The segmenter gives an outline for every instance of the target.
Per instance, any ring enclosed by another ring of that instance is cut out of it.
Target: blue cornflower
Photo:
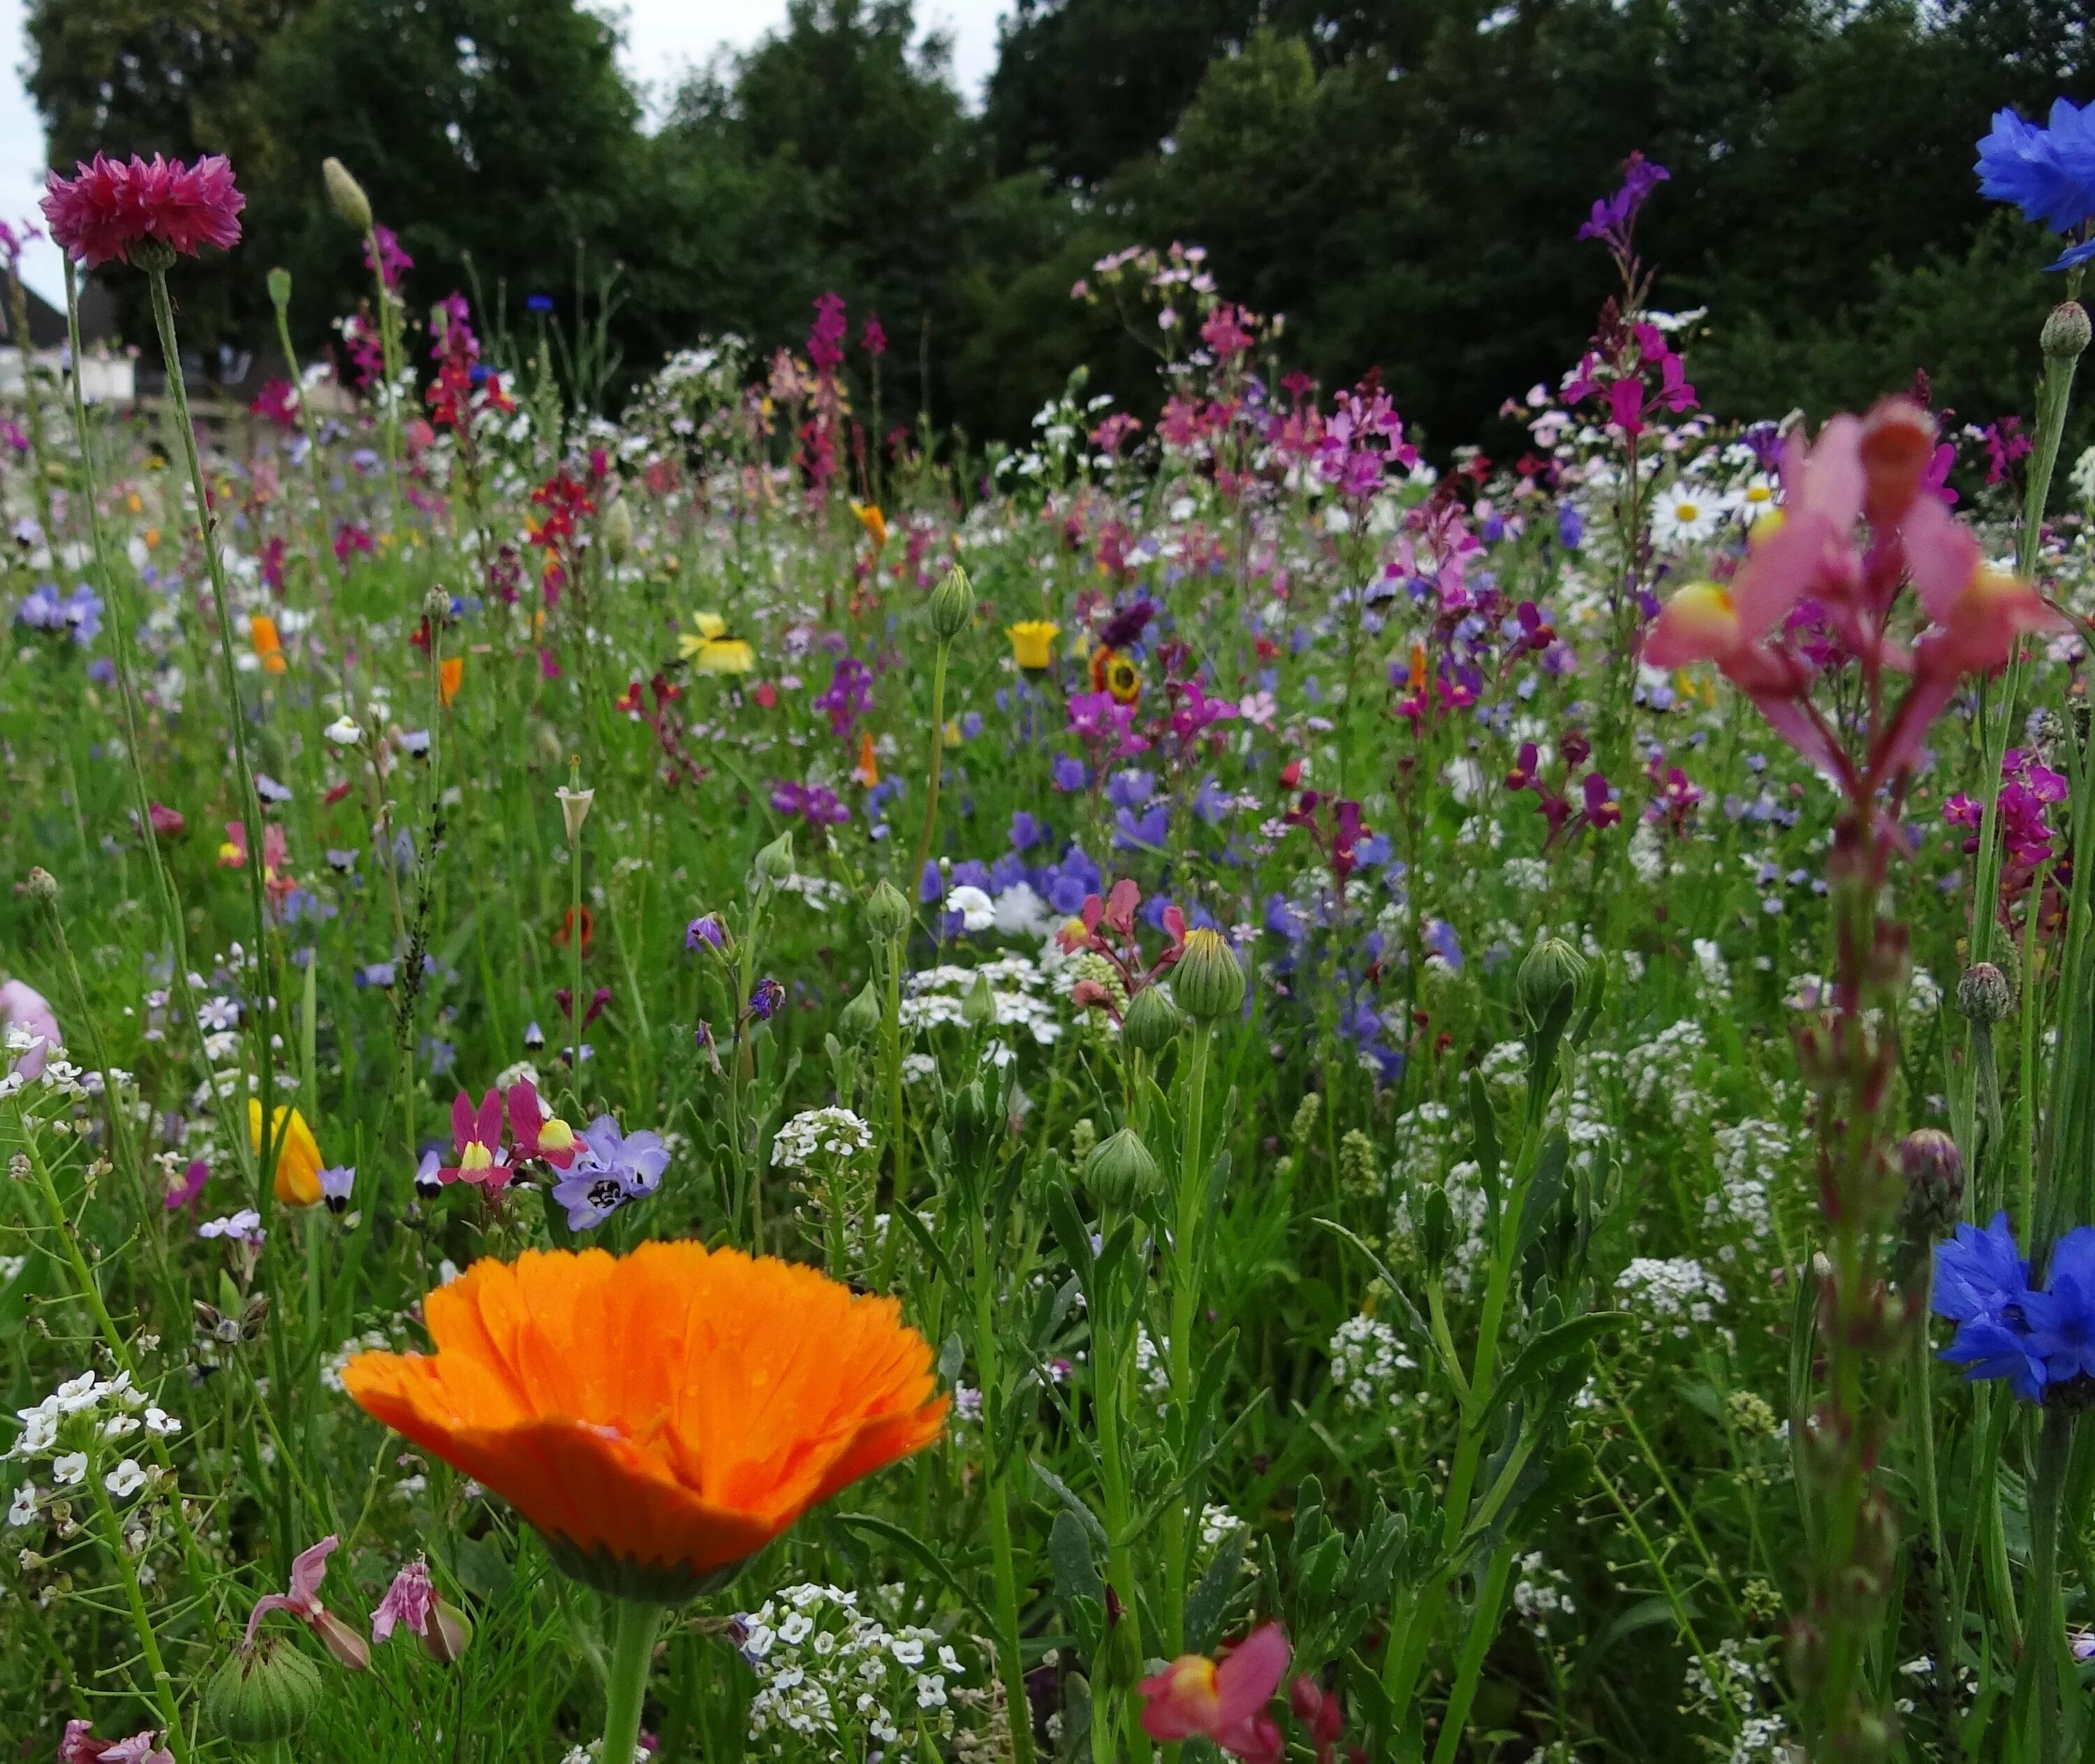
[[[1978,142],[1977,172],[1982,194],[2016,206],[2028,220],[2062,235],[2086,230],[2095,220],[2095,103],[2078,107],[2062,97],[2054,102],[2045,127],[2032,124],[2011,108],[1996,112],[1989,133]],[[2081,237],[2047,268],[2058,271],[2095,259],[2095,236]]]
[[[2067,1232],[2052,1251],[2045,1290],[2026,1294],[2022,1301],[2030,1350],[2043,1359],[2047,1383],[2062,1383],[2078,1376],[2095,1377],[2095,1227],[2081,1226]]]
[[[2028,1264],[2016,1248],[2006,1211],[1999,1211],[1983,1230],[1968,1223],[1958,1225],[1953,1237],[1936,1248],[1932,1309],[1939,1315],[1961,1322],[1982,1317],[1996,1322],[2009,1305],[2019,1303],[2027,1291]]]
[[[1089,782],[1089,770],[1082,760],[1069,756],[1057,756],[1052,763],[1051,778],[1054,789],[1065,793],[1072,793],[1086,789]]]
[[[2017,1249],[2005,1212],[1997,1212],[1983,1231],[1966,1223],[1936,1250],[1932,1309],[1960,1326],[1941,1358],[1965,1367],[1967,1379],[2006,1378],[2019,1396],[2041,1400],[2047,1386],[2095,1372],[2095,1229],[2083,1226],[2067,1235],[2054,1251],[2046,1291],[2036,1292],[2027,1287],[2028,1264]]]
[[[1132,810],[1143,807],[1155,792],[1156,781],[1154,774],[1131,766],[1115,773],[1108,782],[1105,793],[1109,802],[1118,809]]]
[[[545,315],[551,313],[555,309],[555,303],[551,296],[541,293],[535,293],[527,296],[526,305],[527,311],[535,315]]]

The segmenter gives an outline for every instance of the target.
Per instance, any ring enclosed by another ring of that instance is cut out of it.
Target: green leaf
[[[1104,1524],[1082,1497],[1036,1459],[1029,1461],[1036,1476],[1050,1493],[1061,1503],[1065,1511],[1082,1524],[1099,1550],[1108,1548],[1108,1536]]]
[[[1494,1407],[1513,1402],[1529,1385],[1536,1383],[1573,1355],[1582,1352],[1601,1336],[1630,1321],[1627,1313],[1611,1312],[1587,1313],[1535,1336],[1527,1344],[1491,1393]]]
[[[1547,1226],[1565,1191],[1570,1150],[1569,1137],[1561,1130],[1550,1135],[1539,1153],[1536,1169],[1524,1192],[1513,1260],[1517,1265]]]
[[[993,1621],[983,1606],[966,1590],[942,1557],[904,1527],[886,1518],[865,1514],[837,1513],[832,1515],[833,1522],[878,1536],[895,1545],[912,1557],[986,1623]]]
[[[1241,1572],[1246,1534],[1242,1529],[1230,1533],[1222,1542],[1211,1564],[1187,1596],[1184,1609],[1185,1644],[1189,1651],[1204,1654],[1211,1652],[1218,1640],[1231,1595],[1236,1591]]]
[[[1054,1574],[1056,1594],[1066,1609],[1078,1598],[1104,1602],[1104,1583],[1098,1570],[1091,1533],[1074,1512],[1065,1509],[1057,1514],[1049,1533],[1048,1552]]]
[[[965,1286],[953,1269],[951,1261],[912,1207],[898,1204],[891,1209],[891,1217],[899,1220],[913,1237],[947,1286],[957,1291],[965,1291]]]

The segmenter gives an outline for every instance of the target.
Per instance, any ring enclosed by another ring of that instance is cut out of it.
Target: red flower
[[[1135,1688],[1144,1701],[1140,1722],[1148,1737],[1170,1744],[1197,1736],[1208,1738],[1224,1751],[1258,1764],[1277,1764],[1285,1749],[1278,1725],[1265,1711],[1286,1671],[1291,1649],[1278,1623],[1267,1623],[1218,1662],[1200,1655],[1183,1655],[1161,1673],[1143,1679]]]
[[[91,163],[76,163],[76,176],[69,180],[51,173],[41,207],[54,242],[89,269],[112,259],[128,262],[136,246],[153,240],[181,255],[195,256],[205,244],[229,250],[242,237],[237,216],[246,201],[235,185],[229,163],[223,155],[206,155],[190,167],[156,155],[150,163],[135,155],[127,162],[115,162],[98,153]]]

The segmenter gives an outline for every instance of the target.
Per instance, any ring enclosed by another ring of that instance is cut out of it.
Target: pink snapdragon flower
[[[1280,1728],[1266,1710],[1286,1672],[1291,1650],[1278,1624],[1268,1622],[1218,1662],[1195,1654],[1182,1655],[1161,1673],[1138,1683],[1137,1692],[1144,1699],[1140,1723],[1150,1738],[1168,1744],[1203,1736],[1226,1751],[1257,1764],[1278,1764],[1285,1752]]]
[[[265,1595],[252,1608],[242,1646],[250,1650],[255,1647],[259,1623],[266,1615],[280,1611],[292,1615],[307,1625],[341,1664],[350,1670],[366,1670],[371,1662],[368,1644],[349,1627],[328,1610],[318,1596],[329,1555],[338,1547],[339,1539],[332,1533],[298,1556],[293,1562],[288,1592]]]

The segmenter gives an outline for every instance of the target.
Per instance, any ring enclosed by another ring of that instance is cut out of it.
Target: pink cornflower
[[[442,1599],[434,1590],[425,1558],[419,1558],[399,1570],[372,1616],[372,1641],[383,1644],[399,1627],[417,1638],[431,1657],[445,1663],[459,1659],[471,1640],[472,1629],[464,1614]]]
[[[54,241],[89,269],[112,260],[130,262],[137,248],[151,241],[179,255],[196,256],[204,244],[229,250],[242,237],[237,216],[246,202],[235,185],[229,162],[222,155],[206,155],[190,166],[156,155],[150,163],[135,155],[127,162],[111,161],[98,152],[90,163],[76,163],[76,175],[69,180],[51,173],[41,207]]]
[[[1207,1738],[1223,1750],[1258,1764],[1278,1764],[1285,1744],[1277,1723],[1265,1711],[1286,1671],[1291,1649],[1278,1623],[1267,1623],[1218,1662],[1200,1655],[1182,1655],[1160,1674],[1140,1681],[1135,1688],[1145,1701],[1140,1722],[1150,1738],[1169,1744],[1197,1736]]]
[[[364,1670],[371,1664],[368,1648],[361,1637],[328,1610],[317,1596],[329,1557],[338,1546],[339,1538],[331,1534],[295,1557],[287,1593],[264,1595],[253,1606],[242,1642],[243,1649],[254,1649],[261,1618],[273,1612],[282,1611],[305,1623],[341,1664],[351,1670]]]

